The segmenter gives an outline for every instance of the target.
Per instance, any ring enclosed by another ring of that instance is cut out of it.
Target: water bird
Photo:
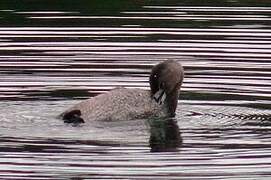
[[[166,60],[154,66],[151,71],[149,79],[150,90],[146,90],[137,88],[132,89],[128,88],[117,88],[103,94],[98,95],[89,99],[83,101],[75,105],[59,115],[66,123],[83,123],[89,121],[101,120],[105,121],[128,120],[141,118],[170,117],[174,117],[177,106],[180,90],[184,76],[184,71],[181,64],[174,60]]]

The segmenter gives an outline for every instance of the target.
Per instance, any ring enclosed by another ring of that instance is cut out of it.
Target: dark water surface
[[[210,1],[203,3],[199,1],[141,1],[137,0],[89,1],[80,0],[76,1],[54,1],[2,0],[0,6],[0,179],[7,179],[271,179],[271,3],[267,1]],[[132,121],[112,122],[96,122],[86,125],[74,126],[66,124],[55,118],[60,112],[83,99],[102,93],[119,86],[148,89],[148,76],[151,66],[166,59],[176,59],[182,63],[186,73],[178,108],[176,118],[165,121],[155,121],[140,119]]]

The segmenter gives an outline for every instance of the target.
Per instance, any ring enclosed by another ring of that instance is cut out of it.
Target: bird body
[[[83,101],[77,104],[63,113],[64,114],[71,111],[76,110],[81,110],[81,118],[85,120],[102,120],[106,121],[123,120],[127,120],[140,118],[153,117],[161,117],[167,115],[167,110],[164,104],[158,104],[155,100],[151,98],[151,92],[148,90],[138,89],[118,88],[108,92]]]
[[[136,88],[132,89],[126,88],[118,88],[83,101],[75,105],[60,115],[64,122],[82,122],[100,120],[106,121],[127,120],[142,118],[163,117],[167,116],[171,117],[175,116],[175,112],[179,95],[180,88],[182,83],[184,74],[182,66],[174,60],[167,60],[153,67],[150,76],[150,90],[145,90]]]

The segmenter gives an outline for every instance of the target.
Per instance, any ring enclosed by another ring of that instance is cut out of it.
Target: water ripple
[[[92,1],[80,1],[71,5],[54,2],[38,3],[34,2],[30,4],[25,1],[4,1],[0,10],[0,122],[1,135],[0,142],[0,179],[148,179],[269,179],[271,165],[270,126],[271,76],[270,9],[269,4],[237,1],[205,3],[197,7],[198,2],[169,2],[117,1],[111,4]],[[174,121],[156,122],[141,120],[118,122],[94,122],[89,125],[71,126],[65,124],[55,116],[81,99],[94,96],[120,86],[131,88],[149,89],[148,78],[151,67],[155,64],[166,59],[175,59],[181,62],[185,69],[185,78]],[[155,136],[175,134],[174,144],[159,139],[168,138]]]

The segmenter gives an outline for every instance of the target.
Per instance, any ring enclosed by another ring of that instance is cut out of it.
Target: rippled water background
[[[1,0],[0,6],[0,179],[169,179],[271,179],[271,107],[271,3],[267,1],[153,1],[141,0],[90,1],[82,0],[74,1],[64,0],[55,1]],[[65,124],[54,117],[71,105],[81,100],[107,91],[118,86],[142,88],[148,89],[148,74],[152,65],[167,59],[176,59],[183,64],[186,74],[179,102],[175,124],[168,126],[160,122],[150,123],[146,120],[115,122],[96,122],[90,125],[71,126]],[[155,150],[152,145],[152,139],[168,131],[172,134],[175,130],[180,137],[178,145],[171,147],[169,143],[162,140],[161,147]]]

